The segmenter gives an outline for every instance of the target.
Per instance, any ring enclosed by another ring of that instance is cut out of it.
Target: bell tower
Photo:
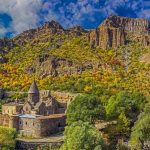
[[[35,81],[35,79],[32,83],[28,92],[28,100],[31,104],[36,105],[36,103],[40,102],[39,101],[39,91]]]

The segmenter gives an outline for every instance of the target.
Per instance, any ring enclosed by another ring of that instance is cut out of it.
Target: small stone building
[[[4,104],[2,107],[2,114],[6,114],[12,116],[12,115],[16,115],[20,113],[23,107],[23,104],[15,103],[16,102],[12,103]]]
[[[39,137],[44,137],[58,132],[63,131],[63,130],[65,126],[65,119],[66,121],[65,111],[67,107],[67,103],[63,102],[57,101],[56,97],[53,97],[50,92],[51,91],[45,91],[39,92],[38,88],[35,81],[34,80],[28,92],[28,97],[25,103],[24,104],[17,102],[5,104],[2,107],[2,113],[0,116],[0,125],[5,126],[11,127],[12,128],[16,128],[17,131],[24,136],[34,137],[38,138]]]
[[[63,131],[65,124],[65,115],[63,114],[53,114],[55,115],[43,116],[27,115],[25,115],[19,116],[19,124],[18,129],[21,135],[22,134],[24,136],[39,137],[43,137],[48,136],[55,133]]]

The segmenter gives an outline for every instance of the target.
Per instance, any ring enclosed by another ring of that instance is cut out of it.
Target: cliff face
[[[66,35],[67,38],[73,38],[71,37],[81,36],[83,34],[87,33],[87,31],[78,26],[73,28],[68,29],[64,29],[60,24],[52,20],[53,21],[47,22],[42,26],[35,29],[32,29],[25,31],[21,34],[16,37],[15,38],[15,42],[20,45],[23,46],[29,43],[30,42],[36,43],[43,42],[41,43],[48,42],[52,42],[54,39],[55,41],[54,37],[55,35],[59,36],[58,43],[61,43],[64,39],[63,35]]]
[[[139,42],[142,46],[149,45],[150,43],[150,24],[148,20],[144,19],[136,19],[124,17],[114,16],[110,16],[96,29],[92,30],[89,34],[89,40],[92,47],[99,47],[104,49],[111,48],[115,48],[122,45],[126,44],[130,41],[135,41]]]
[[[95,71],[99,69],[101,65],[101,60],[97,53],[91,50],[90,46],[93,47],[99,47],[105,49],[112,48],[116,48],[122,45],[126,44],[131,41],[138,41],[141,45],[145,46],[150,44],[150,24],[147,20],[143,19],[133,19],[125,17],[110,16],[96,29],[89,31],[87,31],[78,26],[69,29],[65,29],[58,23],[54,21],[47,22],[42,26],[35,29],[31,29],[26,31],[19,35],[11,39],[0,39],[0,63],[7,63],[7,60],[13,60],[9,63],[16,64],[20,64],[24,67],[24,71],[29,74],[36,73],[42,78],[49,76],[56,76],[76,74],[80,74],[85,71]],[[6,57],[7,52],[9,54]],[[92,58],[94,54],[94,60]]]
[[[90,64],[91,69],[93,67],[90,61],[83,64],[77,63],[70,59],[70,60],[65,59],[65,58],[54,56],[50,54],[53,49],[60,49],[61,52],[61,47],[64,41],[66,40],[70,40],[77,37],[77,38],[83,36],[84,34],[86,38],[87,36],[88,31],[85,30],[79,26],[76,26],[72,28],[66,29],[65,29],[58,23],[54,21],[50,21],[52,22],[47,22],[42,26],[36,29],[33,29],[26,31],[14,38],[15,43],[22,49],[25,49],[22,51],[26,51],[26,48],[29,46],[32,50],[36,51],[39,47],[35,46],[41,44],[40,46],[45,44],[45,43],[49,45],[43,48],[42,49],[40,53],[34,60],[30,66],[26,68],[25,72],[29,74],[35,73],[35,72],[42,78],[46,77],[47,76],[57,76],[67,74],[69,75],[74,74],[79,74],[83,72],[84,70],[88,69]],[[28,56],[29,52],[27,52]]]
[[[38,76],[40,76],[42,78],[49,76],[53,76],[53,77],[65,75],[80,74],[81,74],[85,71],[97,71],[99,67],[100,63],[97,61],[88,60],[81,63],[76,61],[70,60],[63,58],[45,55],[41,55],[34,61],[34,65],[26,70],[27,73],[30,74],[34,72],[36,72]]]
[[[6,53],[12,49],[14,46],[15,48],[15,45],[13,41],[13,40],[6,38],[2,38],[4,39],[0,39],[0,63],[3,63],[7,61],[5,57],[4,57]]]

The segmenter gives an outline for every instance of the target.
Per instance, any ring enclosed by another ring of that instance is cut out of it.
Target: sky
[[[150,20],[150,0],[0,0],[0,37],[13,37],[21,33],[26,30],[40,26],[48,21],[54,20],[58,22],[65,28],[73,27],[74,26],[79,25],[86,29],[91,29],[95,28],[106,18],[111,15],[116,15],[129,17],[136,18],[145,18]]]

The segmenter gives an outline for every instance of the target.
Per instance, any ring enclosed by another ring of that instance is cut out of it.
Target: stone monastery
[[[66,96],[68,100],[69,99],[72,99],[72,95],[65,95],[65,96],[59,93],[52,93],[49,91],[39,91],[35,81],[34,80],[28,92],[28,97],[25,103],[16,102],[4,104],[2,107],[2,114],[0,114],[0,125],[9,127],[14,128],[23,136],[34,137],[38,138],[39,137],[45,137],[58,132],[63,131],[63,130],[65,126],[65,119],[66,121],[65,111],[67,107],[67,101],[65,101]]]

